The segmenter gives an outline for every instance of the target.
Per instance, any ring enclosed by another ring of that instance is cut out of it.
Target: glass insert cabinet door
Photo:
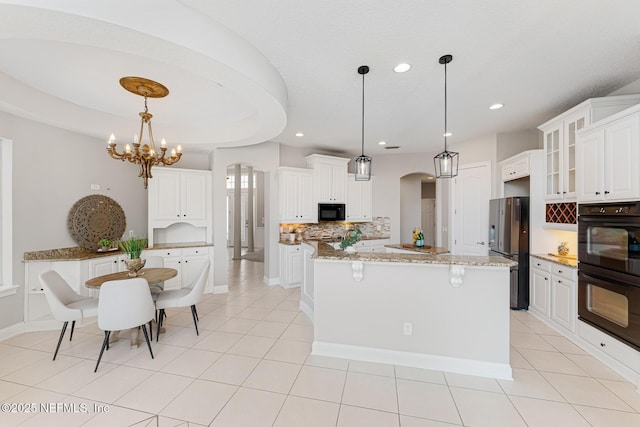
[[[545,134],[546,162],[546,194],[547,198],[561,198],[562,196],[560,185],[560,158],[561,154],[560,147],[560,135],[561,129],[557,128]]]

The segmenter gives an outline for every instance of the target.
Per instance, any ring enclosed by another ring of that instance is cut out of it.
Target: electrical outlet
[[[404,322],[403,327],[403,334],[408,336],[412,335],[412,323],[408,322]]]
[[[130,238],[134,237],[134,232],[133,230],[129,230],[129,236]]]
[[[90,190],[100,190],[100,185],[98,184],[91,184],[90,188],[92,189]]]

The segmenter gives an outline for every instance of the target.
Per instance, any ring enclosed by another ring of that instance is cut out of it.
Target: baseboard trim
[[[504,364],[449,357],[374,348],[314,341],[312,347],[312,354],[316,355],[372,362],[405,366],[426,369],[471,375],[497,379],[512,380],[512,370],[510,364]]]
[[[0,331],[0,342],[26,332],[26,324],[23,322],[21,322],[2,329]]]
[[[302,301],[300,301],[299,307],[302,312],[309,318],[312,323],[314,322],[314,312],[312,308],[307,304]]]
[[[274,277],[270,278],[266,276],[263,276],[263,283],[270,286],[279,285],[280,283],[279,277]]]
[[[217,285],[219,286],[214,286],[213,291],[214,296],[216,294],[228,293],[228,289],[229,291],[228,285]]]

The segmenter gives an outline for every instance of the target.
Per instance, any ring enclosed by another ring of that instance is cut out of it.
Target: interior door
[[[452,219],[453,230],[452,235],[452,254],[457,255],[487,256],[488,252],[488,232],[489,222],[488,218],[489,208],[489,201],[491,193],[491,176],[490,163],[485,162],[460,166],[458,176],[452,179],[452,198],[453,202]]]

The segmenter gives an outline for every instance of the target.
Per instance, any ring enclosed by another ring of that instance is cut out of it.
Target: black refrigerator
[[[510,308],[517,310],[528,309],[529,303],[529,197],[508,197],[510,198],[494,199],[490,200],[489,231],[489,243],[490,255],[505,257],[517,262],[517,266],[511,268],[510,289]]]

